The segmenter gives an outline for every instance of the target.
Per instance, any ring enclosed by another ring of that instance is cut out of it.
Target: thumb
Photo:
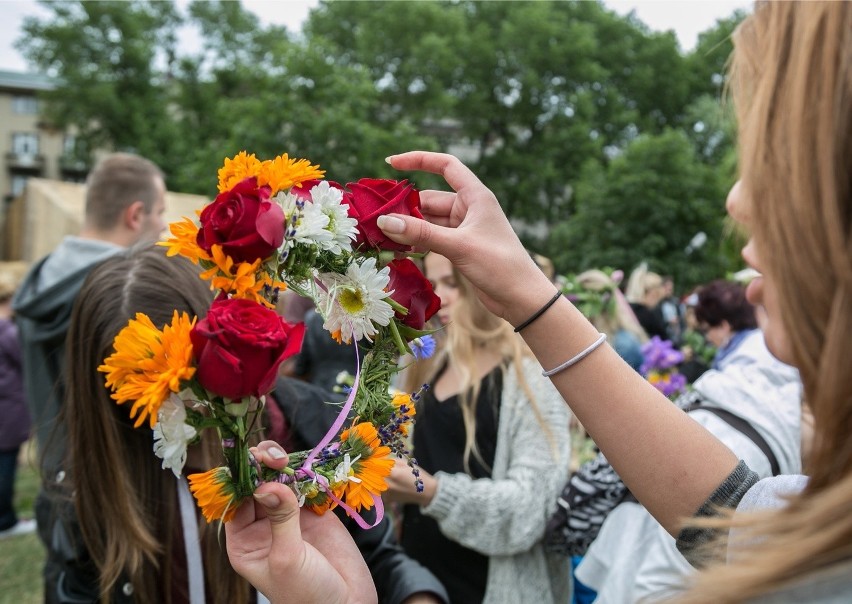
[[[422,250],[430,250],[446,256],[454,250],[454,229],[440,226],[419,218],[397,214],[380,215],[377,220],[377,226],[392,240],[398,243],[409,245]]]
[[[264,510],[271,526],[272,538],[274,543],[273,550],[280,548],[289,549],[302,541],[299,518],[300,510],[294,493],[287,487],[279,483],[265,483],[256,490],[253,496],[258,503]]]

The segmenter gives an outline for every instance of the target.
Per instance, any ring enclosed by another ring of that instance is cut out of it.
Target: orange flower
[[[241,263],[237,264],[225,253],[220,245],[213,245],[211,249],[214,266],[200,274],[202,279],[211,281],[211,289],[218,289],[229,294],[234,298],[249,299],[262,304],[269,308],[274,308],[273,304],[266,299],[261,293],[267,285],[271,290],[277,287],[280,291],[286,289],[286,283],[272,279],[267,273],[258,274],[261,263],[259,259],[252,263]]]
[[[305,181],[322,178],[325,173],[318,165],[311,165],[307,159],[290,159],[286,153],[271,160],[262,162],[258,175],[258,186],[270,185],[271,191],[270,195],[274,196],[278,191],[287,190]]]
[[[341,434],[341,441],[350,451],[350,467],[344,469],[349,478],[344,484],[344,496],[346,503],[357,511],[363,508],[370,509],[373,505],[373,495],[379,495],[388,488],[384,478],[389,476],[395,463],[389,447],[380,444],[376,428],[371,423],[363,422],[355,425]]]
[[[219,181],[217,190],[221,193],[229,190],[238,183],[247,178],[253,176],[258,176],[261,164],[254,154],[248,155],[246,151],[242,151],[232,159],[225,158],[223,167],[219,169],[218,174]]]
[[[403,435],[407,435],[409,426],[416,413],[415,405],[412,403],[410,394],[404,393],[398,393],[393,396],[392,403],[399,416],[406,418],[405,422],[399,425],[398,431]],[[403,406],[405,407],[405,411],[399,411]]]
[[[137,419],[133,427],[139,427],[147,418],[152,429],[156,424],[159,408],[172,392],[179,393],[182,381],[189,380],[195,374],[195,368],[192,364],[192,346],[189,334],[197,319],[190,319],[187,313],[179,314],[175,311],[170,325],[165,325],[162,332],[154,326],[149,317],[139,312],[114,339],[114,351],[97,370],[107,374],[105,385],[113,391],[112,397],[119,405],[134,400],[129,417]]]
[[[170,223],[169,227],[170,231],[173,236],[164,242],[159,242],[158,245],[168,247],[167,256],[171,257],[180,254],[190,259],[194,264],[198,264],[199,260],[210,260],[209,254],[197,245],[197,240],[198,227],[190,218],[183,217],[181,222]]]
[[[320,516],[327,511],[337,507],[337,503],[331,498],[327,492],[321,489],[317,485],[313,484],[307,487],[302,487],[302,493],[305,497],[305,501],[304,505]],[[332,487],[332,490],[336,498],[341,499],[343,495],[343,487],[341,486],[336,488]]]
[[[215,468],[203,473],[192,474],[187,476],[190,490],[194,496],[204,516],[208,523],[214,520],[221,520],[226,523],[233,518],[238,506],[235,500],[235,492],[230,470],[225,466]]]

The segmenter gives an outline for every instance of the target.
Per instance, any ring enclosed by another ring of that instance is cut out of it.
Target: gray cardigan
[[[431,503],[423,509],[423,513],[436,519],[445,536],[490,557],[484,604],[516,604],[520,602],[561,603],[569,601],[571,593],[568,560],[563,556],[546,553],[541,543],[547,520],[555,509],[557,497],[568,478],[570,461],[569,409],[550,381],[541,375],[541,368],[533,359],[524,359],[522,371],[551,436],[552,449],[518,380],[514,365],[505,371],[498,425],[498,434],[491,479],[473,479],[465,474],[436,473],[437,491]]]

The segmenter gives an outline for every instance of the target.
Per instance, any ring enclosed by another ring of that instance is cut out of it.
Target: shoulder
[[[766,509],[779,508],[786,505],[786,499],[801,492],[807,484],[808,478],[802,475],[782,475],[774,477],[765,478],[759,481],[747,491],[737,507],[737,512],[745,512]]]

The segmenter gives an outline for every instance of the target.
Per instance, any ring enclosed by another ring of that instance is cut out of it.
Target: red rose
[[[376,223],[378,216],[394,213],[422,218],[419,208],[420,204],[419,192],[405,180],[399,181],[383,179],[360,179],[357,183],[347,183],[348,192],[344,196],[343,202],[349,205],[349,216],[358,219],[358,236],[354,244],[384,250],[405,251],[411,248],[408,246],[394,242],[386,237]]]
[[[245,396],[260,396],[269,392],[274,385],[280,364],[289,357],[299,352],[304,332],[304,324],[291,325],[273,311],[251,300],[222,298],[213,302],[206,317],[198,322],[190,333],[197,368],[196,377],[199,383],[210,392],[232,399],[238,399]]]
[[[426,322],[440,309],[441,300],[434,292],[431,284],[412,261],[406,258],[392,260],[388,265],[390,269],[390,278],[388,290],[394,290],[390,297],[395,301],[408,309],[408,314],[403,316],[397,312],[397,316],[403,324],[417,330],[422,330]]]
[[[256,177],[251,177],[242,181],[229,190],[219,194],[213,202],[204,208],[200,216],[201,225],[197,237],[197,242],[200,247],[209,253],[214,244],[221,245],[225,253],[237,263],[244,262],[251,263],[258,259],[266,259],[283,243],[285,228],[283,211],[278,204],[270,201],[270,190],[268,186],[258,187]]]

